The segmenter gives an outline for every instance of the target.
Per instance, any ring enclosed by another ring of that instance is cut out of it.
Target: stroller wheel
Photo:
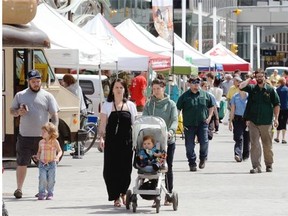
[[[156,206],[156,213],[159,213],[160,208],[160,204],[161,198],[160,196],[157,196],[155,200]]]
[[[129,210],[130,208],[131,198],[132,194],[131,190],[128,190],[126,193],[126,209]]]
[[[177,211],[178,207],[178,193],[174,192],[173,191],[172,196],[173,210],[176,211]]]
[[[138,203],[134,202],[132,204],[133,213],[135,213],[137,208],[137,204]]]

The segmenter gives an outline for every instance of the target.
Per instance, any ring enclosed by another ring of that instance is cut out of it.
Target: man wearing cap
[[[239,86],[242,81],[241,77],[237,75],[233,78],[233,84],[230,88],[228,92],[226,97],[228,102],[228,107],[230,110],[230,102],[234,94],[238,93],[239,91]]]
[[[244,114],[244,118],[247,122],[248,125],[251,144],[251,150],[250,152],[251,156],[252,168],[249,172],[253,174],[256,173],[261,173],[261,160],[262,148],[263,146],[264,160],[266,167],[266,172],[272,172],[273,157],[272,144],[272,137],[273,139],[272,128],[273,126],[277,128],[278,124],[278,119],[280,108],[280,101],[279,97],[277,93],[272,86],[265,83],[265,73],[262,69],[258,69],[255,73],[255,77],[258,85],[253,85],[249,84],[251,78],[249,78],[240,84],[240,89],[249,93],[248,100]],[[262,146],[261,148],[260,139],[261,138]],[[274,123],[273,120],[273,114],[274,116]]]
[[[183,122],[185,138],[186,156],[188,160],[190,171],[194,172],[197,171],[196,155],[194,150],[195,146],[195,136],[197,136],[200,146],[200,153],[199,157],[200,159],[199,168],[202,169],[205,167],[205,163],[207,159],[208,153],[208,146],[209,142],[208,137],[208,126],[213,114],[214,105],[213,104],[212,99],[209,93],[204,91],[199,88],[200,79],[195,77],[191,77],[188,81],[190,85],[190,89],[189,89],[180,96],[177,102],[177,110],[182,111],[183,117]]]
[[[16,93],[12,102],[12,105],[10,109],[11,114],[15,117],[20,117],[19,134],[17,138],[16,148],[17,164],[16,176],[17,180],[17,188],[14,194],[15,198],[22,198],[22,189],[24,181],[26,176],[27,170],[27,165],[30,165],[31,157],[37,153],[38,148],[38,144],[41,139],[41,129],[44,124],[49,122],[49,116],[52,122],[58,127],[58,112],[59,110],[58,105],[53,95],[41,88],[41,77],[40,73],[36,70],[29,70],[27,78],[28,88]]]

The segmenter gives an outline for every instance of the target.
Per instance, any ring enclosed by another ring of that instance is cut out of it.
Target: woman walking
[[[126,82],[121,79],[116,79],[112,84],[106,101],[102,107],[100,117],[100,146],[104,152],[104,165],[103,174],[108,194],[108,201],[114,201],[114,207],[121,207],[122,204],[126,205],[126,192],[129,187],[131,181],[132,163],[132,125],[137,114],[136,105],[132,102],[127,100],[128,96],[128,90]]]
[[[160,79],[156,79],[152,81],[152,95],[149,101],[145,104],[142,116],[157,116],[162,118],[165,122],[167,127],[168,133],[168,138],[167,159],[168,171],[166,177],[166,187],[169,193],[172,193],[173,187],[173,169],[172,171],[173,163],[173,157],[174,159],[176,133],[178,122],[178,115],[176,106],[175,102],[168,98],[170,97],[164,93],[166,84],[165,85],[165,80]],[[172,205],[166,198],[164,205]]]

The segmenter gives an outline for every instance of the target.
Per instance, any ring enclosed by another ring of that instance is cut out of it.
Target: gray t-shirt
[[[17,93],[14,98],[12,102],[12,106],[11,108],[15,110],[19,108],[21,104],[27,105],[29,111],[25,115],[20,117],[20,125],[19,132],[22,136],[27,137],[41,137],[41,127],[49,121],[50,114],[57,113],[59,109],[57,102],[52,94],[42,89],[38,92],[34,92],[29,88],[24,90]]]

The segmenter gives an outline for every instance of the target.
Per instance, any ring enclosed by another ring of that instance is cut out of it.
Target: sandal
[[[165,206],[171,206],[173,204],[167,200],[165,200],[164,205]]]
[[[123,205],[126,205],[126,194],[121,194],[120,196],[122,200]]]
[[[114,200],[114,207],[121,207],[121,202],[118,198],[117,200]]]

